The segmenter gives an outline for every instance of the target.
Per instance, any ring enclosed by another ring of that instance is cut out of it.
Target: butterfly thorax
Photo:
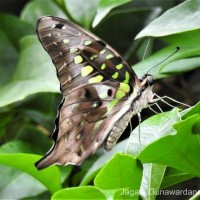
[[[136,98],[134,93],[131,95],[133,100],[132,101],[132,106],[133,114],[137,114],[135,113],[141,112],[141,110],[149,106],[147,105],[153,101],[153,94],[152,90],[154,82],[154,80],[152,76],[147,74],[145,76],[140,79],[141,89],[140,88],[137,92],[137,94]]]

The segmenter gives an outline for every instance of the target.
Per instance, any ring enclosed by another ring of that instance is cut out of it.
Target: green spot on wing
[[[93,70],[92,66],[89,65],[84,67],[81,69],[81,76],[84,77],[90,74]]]
[[[79,55],[78,55],[74,57],[74,63],[77,64],[81,63],[83,60],[83,58]]]
[[[119,89],[120,89],[127,93],[128,92],[130,91],[130,86],[128,84],[124,83],[120,83]]]
[[[103,76],[101,75],[99,75],[90,79],[89,80],[88,82],[90,83],[94,83],[101,82],[103,80]]]
[[[119,99],[125,96],[126,95],[123,91],[119,90],[115,93],[117,94],[115,95],[117,99]]]
[[[84,44],[87,45],[91,44],[92,42],[89,40],[87,40],[87,42],[86,40]]]
[[[78,51],[79,50],[75,48],[71,48],[70,51],[70,53],[73,53]]]
[[[112,76],[113,79],[117,79],[119,75],[118,71],[117,73],[116,71]]]
[[[106,57],[106,59],[109,59],[113,57],[113,55],[112,54],[108,54]]]
[[[130,76],[128,72],[126,70],[125,76],[125,80],[122,82],[127,83],[128,83],[130,78]]]
[[[101,52],[100,50],[100,54],[104,54],[106,50],[104,48]]]
[[[96,55],[92,55],[90,58],[90,60],[92,60],[98,56]]]
[[[103,70],[106,68],[106,64],[102,64],[101,67],[102,71]]]
[[[120,64],[116,65],[116,67],[119,71],[123,66],[123,64]]]
[[[69,39],[64,39],[63,42],[67,44],[68,42],[69,44]]]

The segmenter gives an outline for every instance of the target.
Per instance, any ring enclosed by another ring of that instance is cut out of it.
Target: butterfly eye
[[[147,79],[148,85],[152,86],[154,83],[155,82],[153,77],[150,75],[146,77],[148,78]]]
[[[110,98],[112,95],[112,89],[108,89],[107,94]]]

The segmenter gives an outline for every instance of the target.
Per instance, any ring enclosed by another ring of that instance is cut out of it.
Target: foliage
[[[200,125],[200,104],[181,112],[177,109],[155,115],[140,124],[140,131],[136,128],[132,133],[129,138],[117,144],[115,148],[110,152],[103,154],[101,150],[87,160],[83,165],[78,168],[70,166],[63,167],[53,166],[41,171],[36,170],[33,163],[48,150],[52,142],[49,137],[53,129],[53,119],[56,115],[56,108],[61,98],[59,91],[59,84],[54,67],[48,55],[43,49],[36,36],[35,29],[37,19],[44,15],[51,15],[69,19],[83,26],[98,35],[120,52],[132,65],[139,77],[151,68],[171,54],[179,46],[181,50],[150,72],[157,79],[179,74],[198,68],[200,64],[199,26],[200,14],[200,2],[196,0],[188,0],[174,7],[168,3],[166,12],[162,11],[162,4],[160,0],[159,7],[153,7],[152,0],[146,5],[142,2],[127,0],[84,0],[84,5],[82,0],[34,0],[26,4],[19,17],[4,13],[0,13],[1,22],[0,31],[0,71],[2,75],[0,81],[0,118],[0,136],[1,140],[0,155],[1,182],[0,187],[0,199],[32,199],[138,199],[140,194],[141,199],[155,199],[158,191],[194,177],[200,177],[199,143]],[[145,37],[152,37],[147,54],[151,55],[142,62],[133,65],[133,59],[141,60],[146,42]],[[155,53],[154,50],[158,40],[163,43],[165,47]],[[192,199],[197,199],[199,194],[196,194]],[[135,35],[137,40],[133,41]]]

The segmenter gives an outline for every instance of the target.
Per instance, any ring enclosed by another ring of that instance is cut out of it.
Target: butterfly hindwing
[[[59,111],[59,119],[56,130],[52,136],[55,142],[54,146],[45,158],[40,161],[37,166],[39,168],[43,168],[56,163],[60,165],[72,164],[76,165],[80,164],[101,145],[113,128],[115,123],[130,109],[130,105],[128,104],[122,99],[118,101],[118,105],[110,109],[108,105],[112,103],[117,91],[117,83],[110,83],[108,82],[104,85],[88,85],[81,87],[79,87],[66,96]],[[104,98],[100,98],[101,90],[106,91]]]
[[[52,148],[41,160],[36,163],[37,168],[43,168],[53,164],[57,164],[61,165],[72,164],[76,165],[80,164],[102,144],[106,139],[106,149],[110,150],[125,128],[130,118],[131,103],[129,100],[129,95],[134,94],[134,98],[138,96],[138,91],[141,87],[140,83],[136,75],[120,55],[103,41],[91,33],[76,25],[69,21],[54,17],[43,17],[38,21],[37,30],[38,37],[46,51],[49,53],[56,68],[58,77],[60,81],[61,89],[64,99],[59,109],[58,116],[56,120],[56,128],[52,137],[55,142]]]

